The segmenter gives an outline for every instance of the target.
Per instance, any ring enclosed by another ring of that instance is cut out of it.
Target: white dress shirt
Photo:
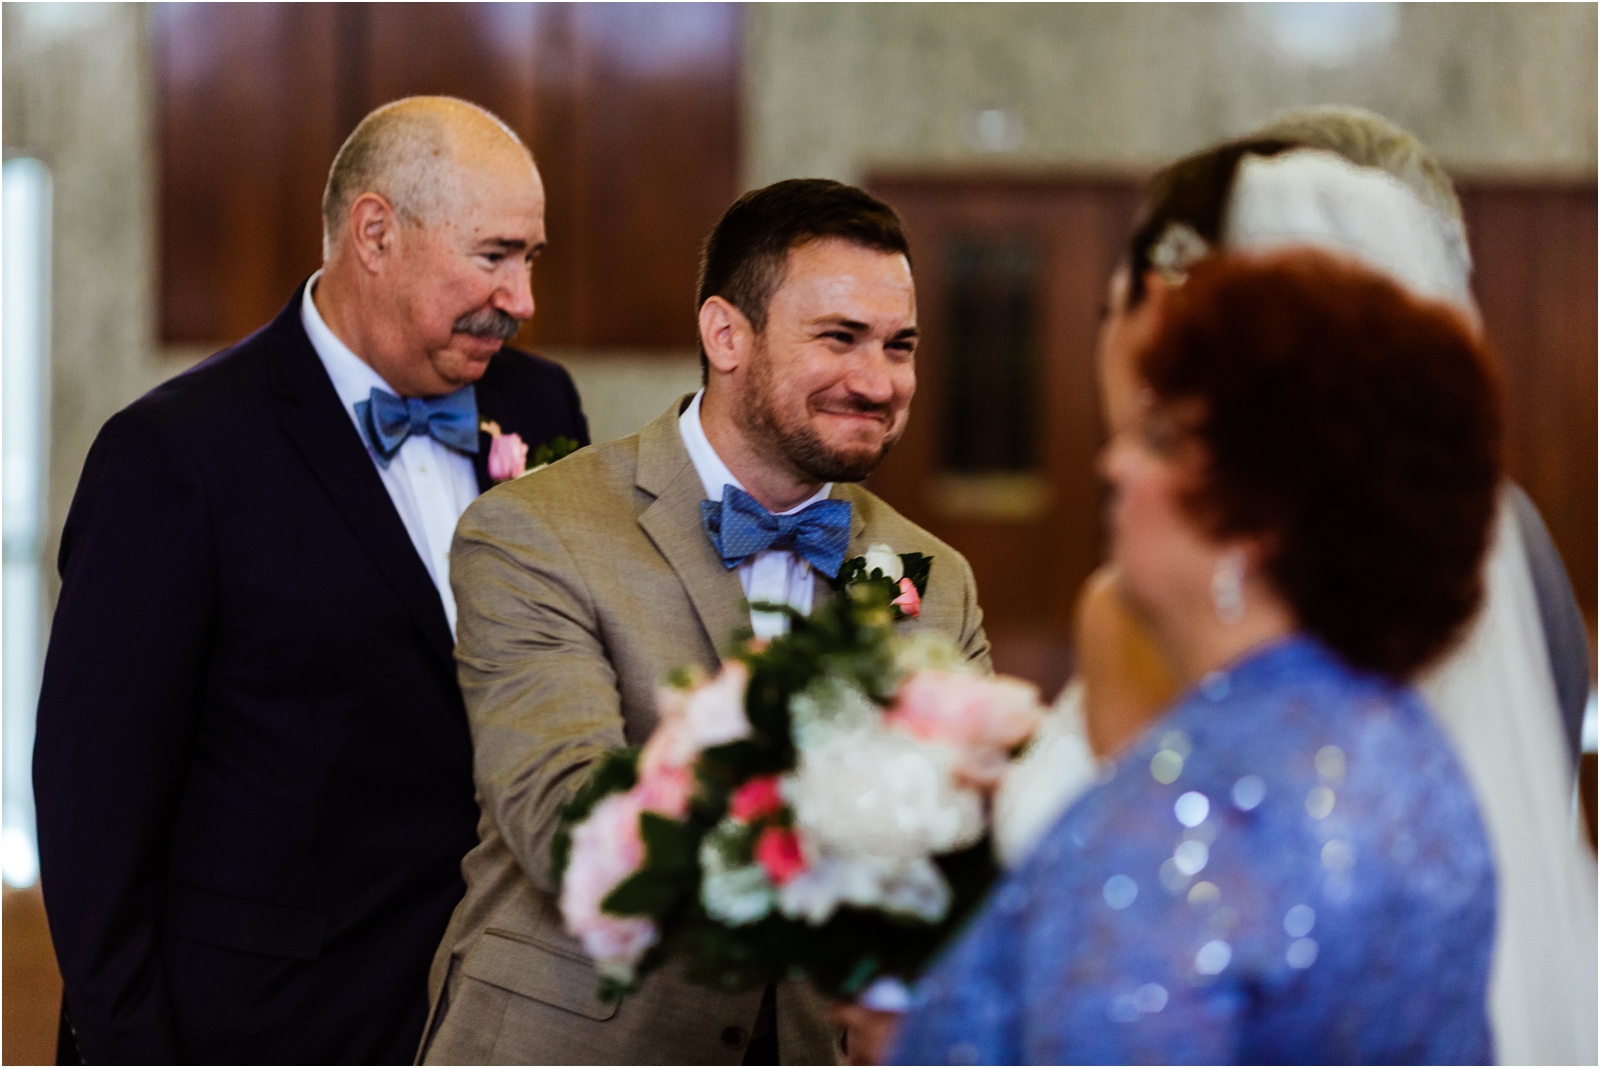
[[[409,435],[386,468],[379,464],[377,452],[367,443],[368,452],[414,546],[439,593],[453,636],[458,613],[449,581],[449,553],[453,532],[461,515],[480,493],[471,458],[425,435]],[[373,387],[399,395],[376,371],[339,340],[321,318],[311,295],[320,277],[320,270],[306,285],[300,314],[311,343],[364,444],[368,440],[354,409],[357,403],[368,400]]]
[[[747,601],[785,604],[808,615],[813,605],[814,585],[813,569],[805,559],[788,550],[764,550],[746,559],[737,568]],[[721,502],[725,486],[731,485],[748,492],[729,470],[712,446],[704,431],[700,415],[703,389],[694,398],[679,420],[680,433],[709,501]],[[787,618],[776,613],[751,611],[751,625],[757,637],[768,638],[787,632]],[[779,514],[791,514],[830,497],[834,485],[830,481],[814,495],[793,508]]]

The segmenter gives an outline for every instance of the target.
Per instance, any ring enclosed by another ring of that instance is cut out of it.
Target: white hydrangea
[[[906,676],[929,671],[963,674],[973,674],[973,665],[955,642],[942,633],[930,630],[922,630],[905,636],[897,635],[893,641],[894,659],[897,667]]]
[[[784,778],[782,789],[806,840],[819,854],[874,857],[907,862],[963,848],[978,841],[984,833],[983,803],[975,791],[957,785],[953,773],[955,754],[944,746],[927,744],[875,722],[860,726],[815,725],[793,774]]]
[[[815,857],[805,870],[778,890],[778,907],[787,916],[819,926],[827,922],[841,905],[874,908],[931,922],[942,920],[950,907],[951,891],[939,870],[927,857],[902,862],[881,857],[822,854]]]
[[[820,737],[837,729],[852,729],[868,727],[880,721],[884,711],[848,679],[823,674],[790,698],[791,735],[797,748],[803,751],[813,745]]]

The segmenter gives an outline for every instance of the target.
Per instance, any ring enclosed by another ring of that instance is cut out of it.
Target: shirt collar
[[[373,368],[358,356],[334,334],[322,318],[313,300],[313,292],[323,272],[319,269],[307,282],[304,289],[301,311],[302,324],[341,401],[354,418],[354,404],[370,399],[371,389],[377,388],[393,394],[399,395]]]
[[[725,486],[732,485],[748,493],[744,486],[736,479],[714,449],[704,431],[700,414],[704,389],[696,394],[678,421],[680,434],[705,491],[708,501],[721,502]],[[791,514],[819,501],[829,499],[834,484],[830,482],[825,484],[811,497],[781,514]]]

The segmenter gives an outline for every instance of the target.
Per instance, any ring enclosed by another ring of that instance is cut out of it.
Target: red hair
[[[1265,255],[1226,254],[1203,260],[1171,294],[1139,367],[1157,402],[1202,449],[1206,459],[1188,503],[1192,514],[1215,536],[1263,535],[1266,574],[1302,624],[1357,666],[1405,679],[1442,654],[1476,610],[1482,596],[1481,566],[1497,501],[1502,427],[1498,374],[1482,337],[1456,309],[1423,299],[1354,261],[1305,248]]]

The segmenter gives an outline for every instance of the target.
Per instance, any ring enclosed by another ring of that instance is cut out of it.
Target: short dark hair
[[[724,214],[703,245],[698,281],[696,311],[712,296],[721,296],[744,314],[758,332],[765,329],[771,297],[781,282],[789,251],[814,239],[837,237],[865,247],[911,257],[899,217],[891,207],[857,187],[826,179],[789,179],[743,194]],[[700,348],[703,379],[710,373],[703,343]]]
[[[1481,570],[1500,484],[1502,421],[1498,370],[1483,338],[1455,308],[1416,296],[1387,277],[1345,258],[1305,248],[1265,255],[1228,253],[1199,261],[1169,294],[1154,336],[1140,356],[1139,369],[1159,412],[1170,416],[1182,435],[1201,444],[1205,462],[1186,503],[1191,515],[1215,536],[1265,535],[1265,574],[1303,626],[1356,666],[1405,680],[1442,654],[1471,618],[1482,598]]]

